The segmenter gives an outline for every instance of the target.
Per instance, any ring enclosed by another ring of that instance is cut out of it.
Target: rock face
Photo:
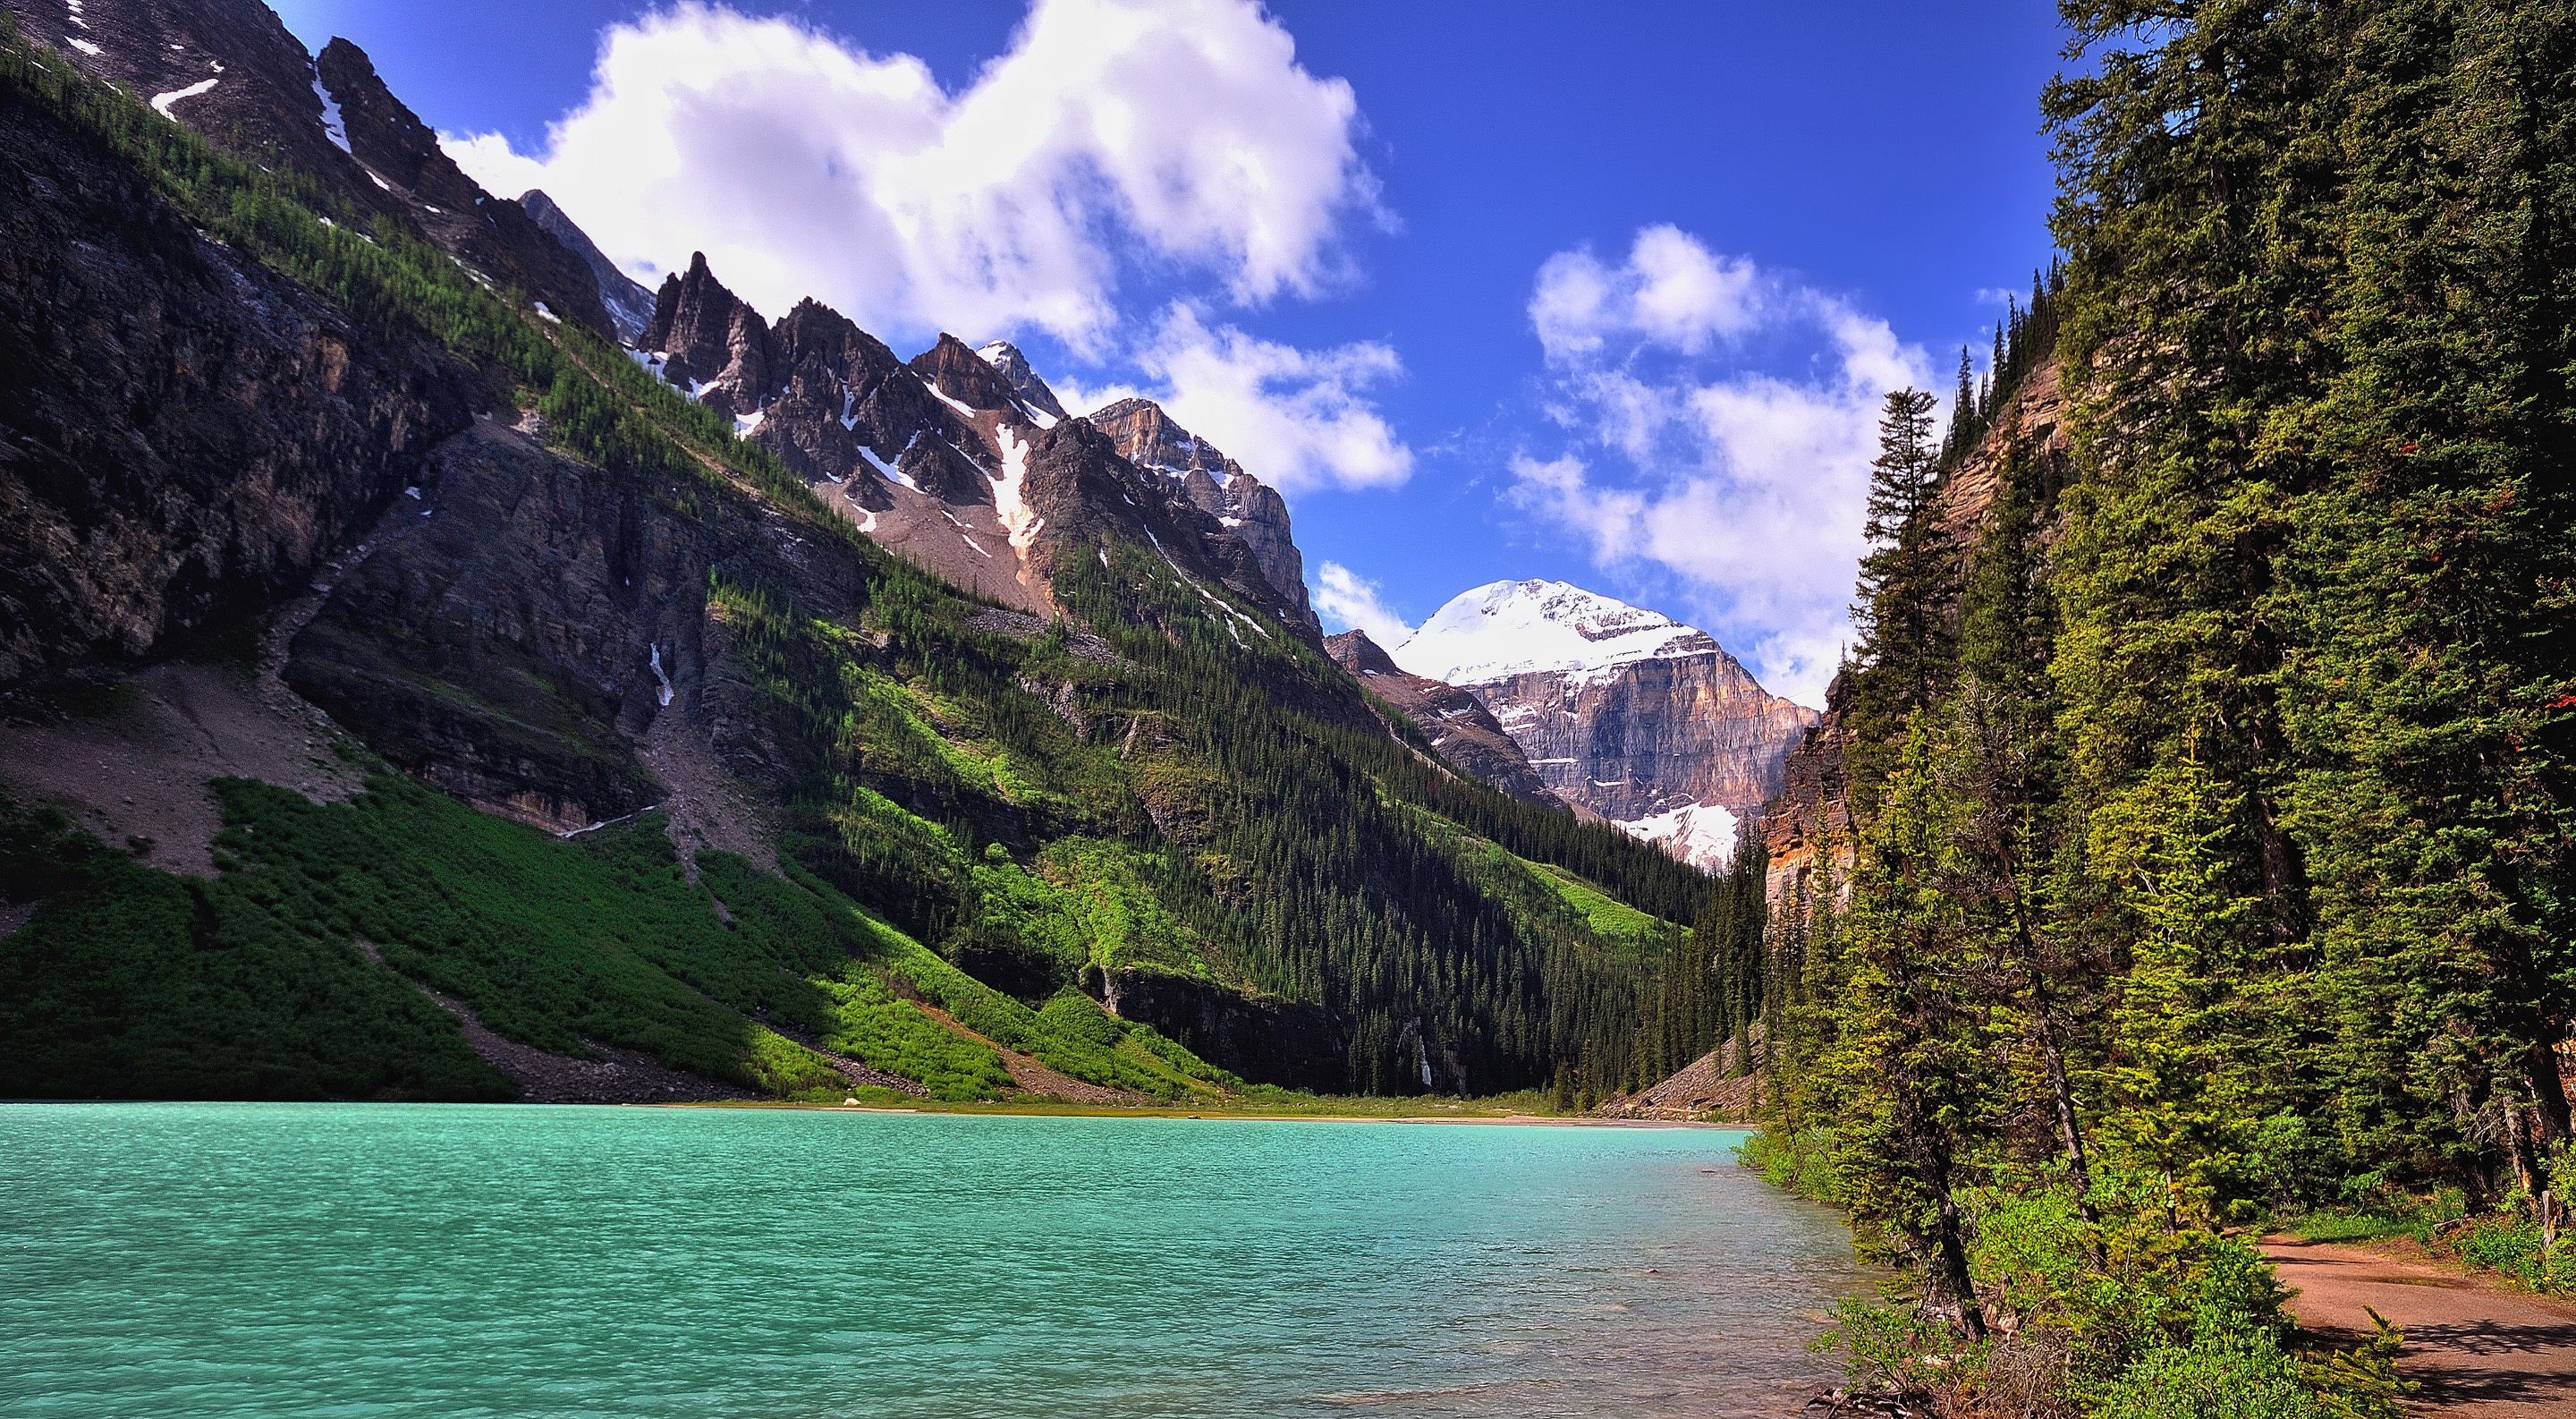
[[[1856,856],[1855,830],[1845,769],[1845,752],[1851,737],[1842,717],[1850,683],[1840,675],[1827,691],[1827,712],[1786,758],[1781,789],[1762,811],[1769,864],[1765,886],[1774,916],[1812,911],[1819,886],[1832,882],[1836,896],[1846,895]],[[2007,447],[2019,439],[2049,462],[2049,479],[2063,478],[2070,447],[2058,364],[2047,358],[2030,371],[2002,405],[1980,443],[1943,477],[1935,502],[1935,520],[1944,546],[1964,564],[1990,523]],[[2043,527],[2038,534],[2043,543],[2053,537],[2054,529]]]
[[[598,283],[600,296],[619,340],[631,346],[640,340],[655,311],[653,293],[621,271],[546,193],[536,188],[520,195],[519,205],[535,223],[586,264]]]
[[[829,607],[834,587],[862,584],[863,571],[849,553],[789,535],[743,499],[731,519],[686,518],[671,512],[672,493],[555,453],[487,418],[435,449],[416,498],[399,499],[363,561],[339,580],[292,648],[285,679],[394,763],[479,807],[563,832],[663,802],[666,788],[644,757],[658,720],[673,715],[697,727],[721,766],[741,781],[783,790],[797,768],[762,726],[746,676],[732,671],[721,626],[701,609],[708,572],[796,588]]]
[[[590,266],[545,230],[516,202],[486,193],[457,167],[439,144],[437,134],[389,91],[362,49],[345,39],[333,38],[315,60],[316,79],[337,110],[349,152],[375,179],[390,184],[396,196],[410,198],[412,217],[435,244],[500,285],[519,287],[557,316],[611,339],[616,335]]]
[[[0,0],[24,33],[70,62],[150,100],[155,108],[222,148],[267,166],[290,165],[320,182],[370,223],[387,222],[431,242],[499,285],[518,287],[558,316],[612,339],[615,332],[591,269],[514,202],[484,193],[444,154],[433,131],[389,92],[362,49],[335,38],[316,59],[259,0],[35,0]]]
[[[949,334],[909,362],[828,306],[804,300],[772,326],[717,280],[701,252],[685,272],[667,276],[636,350],[649,368],[810,480],[877,542],[962,587],[1027,612],[1053,614],[1053,572],[1060,555],[1092,556],[1113,537],[1154,546],[1184,576],[1206,587],[1223,586],[1320,645],[1284,503],[1270,490],[1171,424],[1150,402],[1128,400],[1088,419],[1071,418],[1016,347],[998,341],[977,351]],[[1122,434],[1150,458],[1198,457],[1201,462],[1178,468],[1134,461]]]
[[[1493,714],[1555,796],[1703,867],[1715,867],[1731,852],[1737,826],[1779,789],[1785,755],[1819,715],[1766,691],[1712,637],[1666,617],[1556,581],[1499,582],[1460,594],[1391,655],[1409,673],[1466,688]]]
[[[1107,972],[1099,995],[1112,1014],[1149,1025],[1210,1061],[1243,1076],[1288,1087],[1327,1091],[1345,1087],[1345,1044],[1326,1007],[1242,994],[1198,978],[1130,968]]]
[[[0,334],[0,600],[0,686],[148,656],[175,635],[262,609],[296,593],[327,559],[419,480],[430,447],[467,425],[484,383],[474,372],[426,347],[375,348],[324,303],[198,233],[144,184],[37,113],[7,113],[8,144],[0,144]]]
[[[1784,761],[1782,789],[1764,806],[1762,821],[1766,852],[1766,899],[1777,909],[1799,902],[1829,876],[1836,884],[1847,883],[1856,854],[1844,767],[1844,749],[1849,739],[1842,722],[1849,678],[1839,674],[1827,691],[1827,710],[1819,722],[1805,733]]]
[[[1280,496],[1214,447],[1172,421],[1159,405],[1144,399],[1123,399],[1091,413],[1088,420],[1111,436],[1123,456],[1140,468],[1160,475],[1172,484],[1176,494],[1210,515],[1250,547],[1273,587],[1309,626],[1318,630],[1303,580],[1302,556],[1293,540],[1288,510]]]
[[[1524,753],[1481,702],[1467,690],[1404,672],[1363,630],[1353,630],[1326,638],[1324,645],[1333,659],[1370,691],[1410,717],[1440,754],[1461,770],[1524,801],[1560,807],[1565,806],[1530,765]]]

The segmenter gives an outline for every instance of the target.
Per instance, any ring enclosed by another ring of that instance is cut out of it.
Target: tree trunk
[[[2503,1112],[2504,1131],[2518,1179],[2526,1196],[2536,1198],[2541,1190],[2536,1158],[2521,1104],[2509,1094],[2499,1094],[2498,1103]]]
[[[2048,1078],[2061,1143],[2067,1153],[2080,1217],[2097,1230],[2101,1220],[2090,1198],[2089,1159],[2082,1137],[2068,1073],[2054,1024],[2055,1012],[2047,990],[2047,978],[2037,965],[2036,938],[2024,914],[2022,902],[2017,890],[2013,899],[2013,918],[2022,951],[2030,993],[2034,1026]],[[2106,1260],[2097,1234],[2091,1247],[2097,1267]]]
[[[2535,1039],[2529,1046],[2526,1070],[2542,1124],[2542,1143],[2550,1145],[2568,1142],[2571,1136],[2570,1106],[2558,1065],[2556,1051],[2548,1044]]]
[[[1941,1190],[1937,1213],[1935,1242],[1944,1286],[1954,1298],[1960,1325],[1972,1344],[1987,1339],[1987,1325],[1975,1293],[1965,1253],[1957,1206],[1948,1184],[1948,1169],[1944,1166],[1938,1170]]]

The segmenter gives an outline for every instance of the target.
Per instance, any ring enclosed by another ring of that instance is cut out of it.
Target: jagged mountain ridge
[[[1283,501],[1228,461],[1230,492],[1203,473],[1179,478],[1129,455],[1162,451],[1133,441],[1133,430],[1169,424],[1147,401],[1125,401],[1088,420],[1072,419],[1016,347],[997,341],[977,352],[949,334],[908,362],[836,311],[808,298],[772,325],[719,281],[701,254],[665,280],[636,352],[649,369],[830,492],[827,498],[875,541],[961,586],[1039,615],[1056,614],[1047,566],[1078,528],[1113,527],[1158,549],[1184,574],[1243,594],[1309,641],[1318,639]]]
[[[509,1081],[414,1068],[430,1051],[459,1066],[456,1013],[524,1050],[626,1050],[751,1091],[841,1090],[887,1021],[957,1039],[901,990],[1103,1087],[1195,1090],[1212,1080],[1185,1037],[1285,1081],[1345,1089],[1502,1088],[1580,1050],[1617,1066],[1633,1036],[1635,943],[1595,932],[1583,903],[1529,863],[1583,875],[1667,919],[1689,918],[1696,881],[1611,835],[1467,783],[1396,745],[1238,538],[1080,418],[1043,424],[994,362],[949,340],[886,378],[961,421],[950,451],[975,471],[1051,619],[1001,611],[883,554],[857,502],[749,440],[780,406],[692,403],[571,321],[550,320],[424,243],[363,241],[341,210],[254,161],[223,161],[185,129],[13,46],[0,59],[0,131],[40,220],[13,253],[7,307],[43,316],[52,384],[0,385],[0,491],[45,530],[12,563],[35,589],[0,608],[0,641],[37,648],[0,689],[0,741],[81,745],[32,790],[0,752],[1,1026],[46,1029],[44,1091],[490,1095]],[[267,758],[171,754],[159,661],[200,690],[246,675]],[[193,1073],[199,1053],[100,1055],[80,1039],[205,1038],[198,1003],[282,1052],[278,1074]],[[98,960],[57,950],[83,908],[129,890],[165,907],[113,927],[149,976],[81,977]],[[122,564],[110,635],[63,623],[51,590]],[[585,924],[531,920],[597,890],[627,954],[600,956]],[[153,832],[152,803],[183,800],[182,841],[113,850],[95,836]],[[1076,982],[1178,1032],[1153,1045],[1068,991]],[[1134,1047],[1113,1059],[1041,1026],[1036,1002]],[[873,358],[862,336],[814,310],[816,357]],[[111,1003],[97,1027],[46,1012],[54,983]],[[149,735],[79,717],[142,695]],[[721,378],[753,329],[703,291],[722,321]],[[238,537],[224,517],[277,518],[293,536],[264,544]],[[907,1064],[973,1096],[1001,1074]],[[68,837],[16,814],[37,803],[74,817]],[[420,827],[350,847],[382,813]],[[149,998],[120,993],[144,978],[184,988]]]
[[[1780,787],[1783,760],[1818,715],[1766,691],[1712,637],[1662,615],[1560,582],[1505,581],[1469,590],[1452,599],[1390,654],[1397,665],[1418,676],[1459,686],[1484,703],[1556,797],[1706,869],[1722,865],[1743,823]]]
[[[21,31],[74,63],[144,98],[157,110],[256,160],[286,164],[316,180],[370,222],[385,222],[431,242],[492,282],[521,289],[559,315],[606,337],[614,330],[589,267],[537,224],[517,202],[483,193],[439,147],[435,133],[389,92],[362,48],[340,38],[311,56],[265,5],[239,0],[0,0]]]
[[[1294,541],[1285,500],[1212,445],[1186,431],[1152,400],[1129,398],[1113,402],[1086,417],[1111,437],[1124,457],[1142,469],[1158,473],[1177,485],[1178,495],[1220,522],[1249,547],[1274,588],[1311,629],[1321,630],[1308,603],[1301,554]]]
[[[522,193],[517,202],[539,226],[585,263],[598,283],[600,295],[619,341],[631,346],[639,341],[655,310],[653,293],[625,274],[553,200],[539,188]]]

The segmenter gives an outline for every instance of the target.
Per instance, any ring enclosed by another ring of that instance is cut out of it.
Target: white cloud
[[[621,266],[649,276],[703,250],[724,282],[770,316],[810,294],[875,330],[916,334],[942,328],[987,335],[1039,328],[1089,350],[1117,323],[1112,295],[1126,266],[1197,280],[1238,305],[1328,289],[1342,274],[1337,234],[1348,217],[1377,215],[1374,183],[1353,148],[1358,109],[1348,83],[1299,68],[1290,34],[1249,0],[1036,0],[1009,48],[960,93],[945,93],[920,59],[869,54],[788,18],[758,19],[692,2],[607,29],[586,103],[552,127],[542,154],[519,154],[493,133],[445,140],[467,172],[503,194],[543,186]]]
[[[1397,352],[1381,342],[1361,342],[1315,352],[1251,336],[1230,325],[1211,329],[1199,309],[1177,303],[1167,308],[1148,339],[1124,358],[1149,378],[1147,388],[1121,385],[1095,390],[1058,385],[1068,408],[1087,411],[1129,394],[1154,398],[1181,425],[1212,443],[1255,476],[1287,493],[1325,487],[1362,488],[1398,486],[1412,473],[1413,453],[1373,407],[1370,391],[1403,375]]]
[[[1613,270],[1587,250],[1557,253],[1541,266],[1530,308],[1531,319],[1551,360],[1576,359],[1593,353],[1620,337],[1642,338],[1686,353],[1699,354],[1713,338],[1737,336],[1756,326],[1766,312],[1767,285],[1750,260],[1718,257],[1674,226],[1658,225],[1639,231],[1627,262]]]
[[[1338,562],[1323,562],[1310,598],[1319,618],[1336,629],[1361,629],[1384,650],[1398,645],[1411,636],[1415,628],[1380,601],[1380,584],[1360,576]]]
[[[1933,386],[1925,353],[1899,343],[1888,325],[1834,297],[1766,273],[1744,258],[1719,258],[1673,227],[1641,231],[1625,263],[1610,268],[1587,252],[1560,253],[1541,267],[1529,309],[1554,380],[1550,412],[1579,447],[1553,459],[1518,456],[1511,463],[1513,502],[1582,539],[1599,565],[1617,574],[1666,573],[1680,580],[1697,616],[1775,692],[1818,705],[1845,642],[1877,414],[1888,389]],[[1757,339],[1768,350],[1799,349],[1796,377],[1776,373],[1750,348]]]

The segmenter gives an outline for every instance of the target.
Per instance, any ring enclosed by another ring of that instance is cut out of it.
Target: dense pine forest
[[[1848,1209],[1868,1251],[1907,1264],[1919,1303],[1846,1313],[1843,1337],[1863,1367],[2005,1413],[2393,1414],[2387,1338],[2339,1358],[2291,1353],[2280,1300],[2245,1231],[2301,1216],[2474,1238],[2473,1258],[2553,1288],[2564,1265],[2543,1246],[2538,1198],[2570,1183],[2564,1044],[2576,1006],[2570,864],[2576,677],[2576,8],[2373,0],[2276,6],[2065,4],[2076,63],[2043,97],[2059,169],[2061,270],[2043,274],[1939,438],[1928,394],[1888,397],[1856,608],[1864,639],[1839,689],[1855,830],[1773,927],[1765,1170]],[[2050,371],[2063,382],[2063,449],[2015,405],[2017,391]],[[1972,463],[1992,491],[1964,507]]]

